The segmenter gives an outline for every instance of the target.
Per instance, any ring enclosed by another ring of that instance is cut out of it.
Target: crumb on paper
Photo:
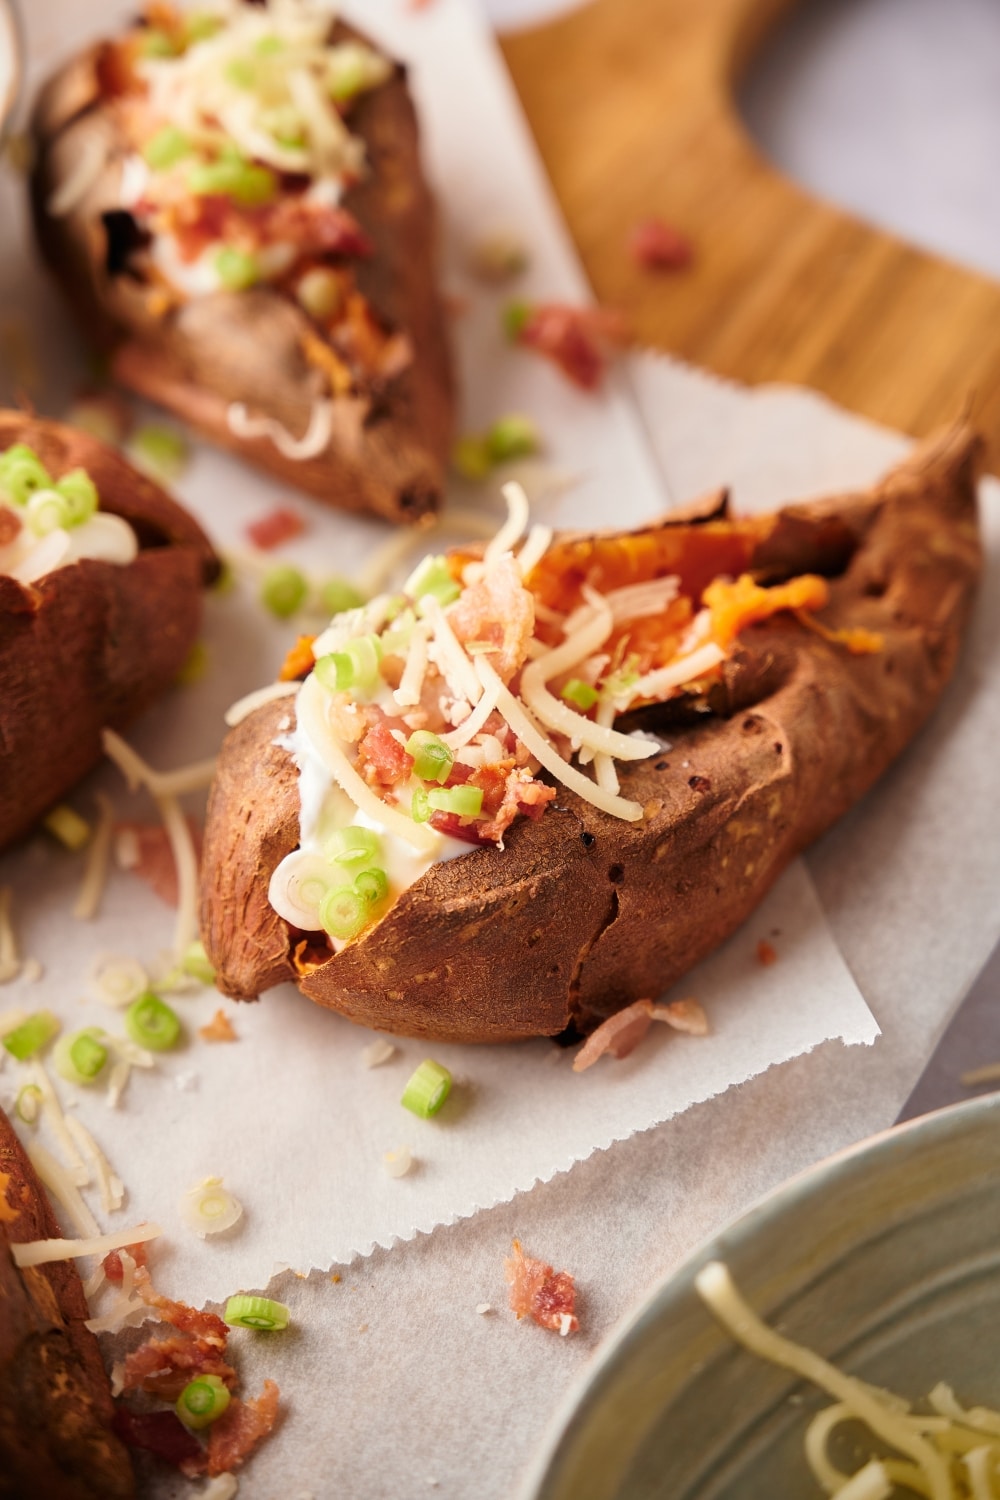
[[[763,966],[769,966],[774,964],[778,959],[778,953],[772,943],[765,939],[760,939],[757,944],[756,951],[757,960]]]
[[[523,239],[515,232],[499,229],[481,236],[472,246],[467,259],[468,269],[476,278],[487,283],[498,284],[511,280],[524,272],[529,264],[529,254]]]
[[[339,1284],[342,1282],[342,1278],[339,1273],[335,1273],[330,1275],[329,1279],[332,1284]]]
[[[396,1055],[397,1048],[383,1037],[378,1037],[362,1049],[361,1055],[364,1066],[368,1069],[373,1069],[383,1064]]]
[[[402,1145],[395,1150],[389,1150],[383,1153],[382,1161],[385,1172],[392,1178],[400,1178],[408,1174],[412,1168],[415,1160],[410,1149],[407,1145]]]
[[[358,1325],[358,1330],[359,1334],[363,1334],[369,1332],[369,1324],[366,1322]]]
[[[175,1087],[181,1092],[194,1092],[198,1090],[199,1086],[199,1075],[193,1071],[187,1071],[176,1074],[174,1079]]]
[[[223,1009],[219,1007],[210,1021],[199,1028],[198,1033],[201,1038],[208,1042],[233,1042],[239,1039],[228,1016]]]
[[[483,1302],[476,1306],[476,1313],[481,1316],[486,1316],[494,1312],[494,1310],[491,1303]]]

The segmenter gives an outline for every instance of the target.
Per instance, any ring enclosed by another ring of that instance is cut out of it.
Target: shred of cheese
[[[429,626],[425,621],[418,621],[411,632],[404,671],[398,687],[393,694],[394,701],[401,707],[411,707],[420,704],[423,684],[428,664],[428,648]]]
[[[270,684],[245,695],[232,704],[224,715],[224,723],[230,728],[235,727],[257,709],[267,703],[295,694],[301,684],[296,680]]]
[[[468,744],[478,735],[496,707],[497,695],[496,690],[483,690],[478,702],[469,715],[454,729],[440,736],[454,752]]]
[[[68,1131],[66,1119],[56,1090],[41,1061],[36,1058],[28,1068],[29,1079],[41,1092],[44,1117],[52,1133],[63,1151],[68,1163],[68,1171],[74,1184],[79,1187],[88,1186],[91,1180],[91,1176],[82,1156]]]
[[[277,419],[263,415],[252,416],[243,402],[232,402],[227,409],[227,424],[233,435],[244,440],[268,439],[283,456],[293,461],[306,461],[321,455],[329,445],[333,429],[334,402],[330,400],[318,400],[313,403],[306,431],[296,439]]]
[[[615,701],[620,712],[631,703],[642,699],[659,700],[673,689],[697,680],[725,660],[726,652],[714,643],[708,643],[686,656],[676,658],[666,665],[641,676],[628,686]]]
[[[86,1236],[95,1236],[99,1234],[99,1226],[67,1171],[40,1142],[30,1141],[26,1148],[30,1160],[40,1180],[55,1198],[79,1234]]]
[[[526,529],[529,517],[529,503],[523,487],[515,481],[509,481],[502,486],[502,493],[508,508],[508,514],[505,521],[487,545],[482,560],[483,566],[486,571],[506,553],[511,551]]]
[[[95,799],[98,805],[98,817],[87,855],[83,879],[72,910],[73,917],[78,920],[92,920],[97,914],[107,881],[109,869],[114,827],[115,813],[113,805],[105,793],[98,791]]]
[[[516,559],[522,578],[526,578],[541,559],[551,543],[553,533],[552,528],[539,524],[534,524],[524,544],[518,553]]]
[[[124,1186],[105,1155],[85,1126],[73,1116],[67,1116],[66,1121],[67,1128],[75,1143],[94,1168],[101,1197],[101,1208],[105,1214],[121,1208],[124,1198]]]
[[[103,1257],[113,1250],[120,1250],[132,1244],[145,1243],[163,1234],[162,1227],[154,1223],[145,1223],[105,1235],[96,1234],[80,1239],[53,1238],[12,1244],[10,1248],[15,1264],[21,1268],[92,1255]]]
[[[11,914],[12,898],[12,891],[10,886],[0,886],[0,983],[5,983],[16,977],[21,968]]]
[[[431,660],[438,667],[450,690],[456,698],[464,698],[475,706],[482,692],[482,687],[469,654],[456,637],[439,602],[429,595],[423,602],[425,615],[432,627],[433,635],[428,651]]]

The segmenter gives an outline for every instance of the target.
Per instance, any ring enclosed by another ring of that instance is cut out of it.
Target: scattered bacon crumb
[[[633,227],[628,236],[628,248],[634,262],[643,269],[654,271],[683,269],[689,265],[693,257],[693,248],[690,240],[677,229],[658,218],[650,217],[639,222]]]
[[[368,729],[360,740],[358,762],[359,768],[370,785],[392,786],[409,776],[414,764],[414,759],[398,741],[384,722],[378,722]]]
[[[127,1391],[139,1389],[168,1401],[175,1401],[187,1384],[193,1379],[206,1375],[215,1375],[231,1388],[237,1383],[237,1372],[223,1358],[219,1350],[205,1341],[180,1335],[175,1335],[165,1339],[150,1338],[126,1356],[123,1389]]]
[[[698,1036],[709,1035],[710,1027],[707,1016],[700,1002],[692,997],[662,1005],[652,1007],[651,1015],[653,1020],[665,1022],[676,1030]]]
[[[252,545],[261,550],[270,550],[299,535],[306,529],[306,522],[297,511],[284,506],[278,506],[246,526],[246,533]]]
[[[259,1442],[270,1433],[277,1417],[280,1391],[276,1383],[269,1379],[264,1382],[262,1395],[246,1402],[234,1397],[223,1416],[210,1427],[207,1454],[207,1472],[211,1477],[226,1472],[242,1464]]]
[[[199,1028],[199,1036],[209,1042],[232,1042],[237,1040],[238,1036],[224,1010],[220,1008],[216,1010],[212,1020]]]
[[[777,951],[771,943],[764,939],[760,939],[757,944],[756,955],[759,963],[764,966],[769,966],[775,963],[778,959],[778,955]]]
[[[216,1315],[210,1312],[197,1310],[184,1303],[175,1301],[157,1293],[149,1282],[147,1277],[137,1285],[137,1293],[147,1305],[156,1309],[162,1320],[169,1323],[180,1331],[209,1344],[221,1351],[225,1349],[229,1332],[228,1326]]]
[[[516,335],[516,342],[552,359],[572,383],[587,391],[596,391],[601,384],[610,348],[624,346],[628,341],[626,325],[620,314],[605,309],[554,304],[538,304],[533,307]]]
[[[121,1260],[122,1253],[129,1255],[134,1263],[136,1270],[145,1270],[147,1263],[147,1242],[140,1243],[126,1247],[124,1251],[112,1250],[103,1258],[102,1267],[106,1278],[110,1283],[119,1284],[123,1281],[123,1268]]]
[[[116,825],[116,855],[119,865],[144,879],[160,899],[170,906],[176,907],[178,900],[177,872],[168,833],[164,825],[124,822]],[[201,858],[202,828],[190,814],[187,819],[199,864]]]
[[[698,1000],[688,999],[657,1005],[647,999],[640,999],[606,1019],[589,1036],[574,1057],[573,1070],[579,1072],[588,1069],[606,1052],[620,1060],[628,1056],[644,1038],[653,1021],[662,1021],[676,1029],[693,1035],[707,1035],[709,1030],[708,1019]]]
[[[178,1467],[186,1467],[189,1463],[204,1462],[203,1449],[194,1434],[187,1429],[173,1411],[137,1412],[120,1403],[115,1409],[113,1424],[116,1434],[129,1446],[142,1449]]]
[[[277,679],[281,682],[302,680],[313,668],[314,662],[312,647],[316,637],[312,635],[300,635],[294,646],[288,650]]]
[[[513,1240],[512,1257],[504,1261],[505,1277],[510,1287],[509,1302],[518,1319],[528,1315],[540,1326],[564,1335],[579,1330],[579,1321],[575,1314],[575,1294],[574,1277],[566,1271],[555,1272],[552,1266],[539,1259],[524,1255],[519,1241]]]

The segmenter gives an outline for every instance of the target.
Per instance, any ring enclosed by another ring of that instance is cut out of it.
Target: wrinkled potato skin
[[[18,1271],[8,1255],[8,1245],[62,1235],[34,1171],[8,1120],[0,1111],[0,1500],[22,1500],[29,1496],[47,1500],[128,1500],[136,1493],[129,1455],[111,1430],[113,1405],[96,1337],[83,1326],[89,1314],[75,1262],[66,1260]]]
[[[414,362],[370,403],[348,395],[335,401],[333,438],[324,452],[309,460],[288,459],[267,439],[237,439],[226,420],[230,402],[244,402],[254,414],[272,415],[296,436],[306,432],[314,402],[324,389],[319,372],[305,359],[299,339],[313,326],[300,308],[267,287],[200,297],[164,315],[151,312],[145,287],[128,277],[107,275],[101,212],[118,207],[120,164],[125,148],[110,111],[101,103],[98,80],[99,45],[73,59],[43,87],[32,118],[37,160],[31,186],[35,228],[40,248],[90,337],[111,353],[113,371],[122,384],[161,404],[217,443],[335,507],[414,522],[438,509],[454,419],[454,391],[443,309],[436,285],[436,213],[419,161],[417,122],[401,66],[385,84],[357,102],[350,127],[365,140],[371,173],[343,199],[375,245],[372,257],[357,262],[358,285],[384,324],[410,334]],[[46,211],[51,194],[97,141],[108,162],[76,208],[59,219]],[[358,35],[340,24],[335,37]]]
[[[157,485],[134,470],[120,455],[67,426],[14,413],[0,413],[0,451],[22,441],[35,450],[55,478],[76,467],[84,467],[97,485],[103,510],[123,516],[135,529],[142,548],[134,562],[125,567],[88,559],[57,570],[28,586],[0,574],[0,848],[24,834],[102,758],[101,729],[123,728],[173,683],[199,634],[202,588],[217,575],[218,561],[198,524]]]
[[[272,742],[292,713],[287,701],[267,705],[234,730],[225,743],[209,810],[203,871],[202,932],[223,992],[247,998],[284,979],[296,980],[309,997],[369,1027],[440,1040],[487,1042],[587,1029],[632,1000],[661,993],[742,924],[787,864],[865,793],[923,724],[951,674],[980,568],[975,491],[981,444],[966,428],[955,428],[922,449],[867,495],[792,509],[791,519],[839,516],[856,535],[856,551],[832,587],[823,623],[834,628],[863,626],[884,636],[881,652],[855,656],[782,615],[744,631],[712,702],[717,714],[667,730],[671,750],[621,769],[623,794],[644,804],[645,818],[634,825],[604,815],[563,788],[539,822],[519,820],[509,831],[504,852],[484,848],[432,868],[368,933],[299,978],[284,923],[265,904],[270,871],[298,842],[296,773],[289,755]],[[786,544],[795,528],[776,531]]]

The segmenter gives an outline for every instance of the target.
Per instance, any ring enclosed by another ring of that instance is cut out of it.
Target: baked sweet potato
[[[292,51],[293,28],[319,23],[322,43],[340,46],[337,79],[353,63],[358,81],[361,38],[343,23],[299,21],[250,6],[236,7],[227,28],[250,27],[246,47],[202,76],[191,99],[152,97],[149,71],[192,66],[220,45],[220,35],[199,38],[179,12],[159,3],[155,18],[74,58],[42,88],[32,119],[37,159],[31,185],[34,220],[40,249],[92,339],[111,354],[113,373],[126,386],[163,405],[210,438],[333,506],[413,522],[438,508],[453,421],[453,388],[443,311],[436,285],[435,207],[421,171],[415,116],[403,68],[364,52],[367,81],[325,84],[304,102],[276,69]],[[241,403],[253,424],[267,418],[280,425],[283,436],[255,435],[232,412]],[[319,80],[327,54],[318,43],[297,71]],[[346,166],[319,154],[330,131],[340,134]]]
[[[245,998],[290,979],[310,998],[366,1025],[397,1033],[460,1041],[499,1041],[588,1029],[628,1003],[663,991],[742,923],[787,864],[865,793],[925,721],[952,671],[980,567],[975,488],[982,444],[961,425],[925,445],[868,493],[792,507],[767,518],[731,522],[718,512],[672,519],[637,534],[556,539],[524,580],[540,620],[575,602],[586,579],[601,590],[677,572],[682,592],[659,614],[624,625],[629,653],[657,649],[669,616],[687,599],[695,622],[728,644],[719,664],[661,703],[633,703],[618,729],[663,730],[669,740],[647,759],[618,764],[622,794],[635,809],[623,819],[599,809],[572,787],[556,783],[538,817],[527,806],[501,835],[502,849],[484,846],[434,865],[383,905],[349,941],[332,943],[324,906],[324,931],[309,931],[279,915],[268,900],[274,874],[300,842],[299,776],[287,737],[295,716],[315,715],[317,666],[297,696],[261,707],[232,730],[224,746],[210,803],[203,864],[202,929],[223,992]],[[363,739],[353,747],[361,775],[377,785],[381,764]],[[594,699],[568,680],[562,692],[582,710]],[[486,630],[478,648],[502,653],[503,640]],[[326,718],[349,735],[339,712],[334,694]],[[527,696],[528,658],[522,658],[518,691]],[[344,858],[339,832],[326,857]],[[462,600],[448,612],[458,632]],[[483,831],[467,819],[462,836]]]
[[[102,758],[101,729],[125,727],[175,679],[196,640],[200,624],[203,587],[217,575],[218,561],[198,524],[156,484],[139,473],[121,456],[90,437],[60,424],[12,412],[0,413],[0,461],[17,444],[35,454],[54,481],[81,468],[98,489],[100,512],[126,520],[138,544],[137,556],[125,565],[92,557],[58,566],[29,583],[17,580],[4,562],[5,550],[16,543],[22,510],[0,504],[0,848],[22,835]]]
[[[112,1430],[113,1405],[96,1338],[83,1324],[89,1315],[76,1265],[65,1260],[18,1270],[9,1253],[10,1245],[62,1236],[34,1170],[5,1115],[0,1110],[0,1497],[4,1500],[44,1497],[48,1500],[127,1500],[136,1492],[129,1455]]]

